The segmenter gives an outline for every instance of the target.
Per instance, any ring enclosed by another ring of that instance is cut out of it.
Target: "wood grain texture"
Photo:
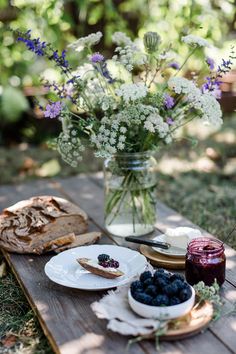
[[[125,347],[128,339],[119,335],[106,330],[106,322],[97,319],[90,308],[90,303],[100,298],[105,292],[87,292],[63,287],[53,283],[45,276],[43,268],[50,256],[27,256],[6,254],[7,259],[23,288],[31,305],[38,316],[41,324],[55,352],[65,354],[121,354],[125,353]],[[80,176],[63,180],[51,181],[44,180],[31,183],[27,185],[0,187],[0,209],[14,203],[19,200],[35,195],[51,194],[68,198],[82,207],[89,214],[89,231],[103,231],[103,191],[101,187],[101,181],[85,176]],[[177,354],[181,353],[222,354],[235,353],[236,344],[235,319],[227,316],[227,321],[222,319],[203,334],[185,340],[172,343],[163,343],[161,353],[168,353]],[[165,209],[161,203],[158,207],[159,220],[157,226],[160,232],[167,226],[179,225],[179,222],[186,223],[185,219],[170,209]],[[232,264],[228,263],[227,276],[231,280],[223,287],[222,292],[228,306],[235,300],[236,292],[234,285],[235,274],[233,277],[235,264],[234,262],[235,252],[230,248]],[[150,340],[131,346],[130,353],[145,354],[156,354],[155,345]],[[104,235],[100,243],[113,243],[112,238],[106,236],[104,231]],[[125,244],[132,248],[133,244]],[[114,240],[119,243],[118,239]]]

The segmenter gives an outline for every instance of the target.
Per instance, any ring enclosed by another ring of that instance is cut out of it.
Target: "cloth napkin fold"
[[[131,284],[127,284],[118,288],[114,291],[112,290],[100,300],[91,304],[91,308],[99,319],[107,319],[108,323],[107,328],[115,332],[117,332],[123,335],[130,335],[135,336],[142,335],[146,335],[150,334],[156,330],[160,327],[160,321],[152,319],[146,319],[139,316],[132,311],[129,305],[128,300],[128,290]]]

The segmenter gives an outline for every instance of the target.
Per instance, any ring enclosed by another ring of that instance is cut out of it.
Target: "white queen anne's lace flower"
[[[176,93],[179,94],[185,94],[185,95],[189,101],[193,101],[199,99],[201,95],[201,93],[200,89],[197,88],[193,81],[191,81],[185,78],[177,77],[173,77],[169,79],[168,83],[168,87]]]
[[[86,37],[82,37],[77,40],[69,45],[68,47],[69,47],[76,50],[76,51],[80,51],[84,49],[86,47],[90,47],[98,43],[102,37],[103,36],[101,32],[99,31],[100,32],[92,33]]]
[[[202,119],[209,123],[213,125],[220,126],[222,123],[222,113],[218,102],[212,94],[208,93],[202,93],[200,89],[196,87],[193,82],[184,78],[172,77],[168,82],[168,87],[178,94],[185,94],[186,98],[190,104],[190,107],[192,107],[199,111]]]
[[[125,33],[121,32],[116,32],[112,35],[112,39],[113,43],[114,43],[120,46],[132,45],[132,41]]]
[[[168,124],[164,122],[163,118],[157,114],[152,114],[150,115],[149,115],[144,123],[144,128],[149,131],[153,133],[158,133],[161,139],[162,138],[166,137],[166,136],[169,132],[169,126]]]
[[[181,38],[184,43],[195,46],[204,47],[209,47],[211,46],[209,42],[203,38],[195,35],[189,34],[191,35],[184,36]]]
[[[125,102],[128,103],[128,102],[137,100],[146,96],[147,92],[147,87],[142,83],[139,83],[135,84],[122,84],[119,89],[115,89],[117,90],[115,91],[118,96],[122,97]]]
[[[201,96],[200,104],[201,104],[200,110],[201,110],[203,114],[202,118],[204,121],[217,127],[221,126],[223,122],[222,117],[222,113],[219,102],[210,93],[206,93]]]

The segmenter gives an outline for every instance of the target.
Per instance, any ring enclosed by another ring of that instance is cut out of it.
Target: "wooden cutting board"
[[[149,261],[150,259],[151,264],[155,266],[162,267],[169,269],[185,269],[185,257],[181,258],[166,256],[155,251],[150,247],[145,245],[141,245],[140,247],[140,251]]]

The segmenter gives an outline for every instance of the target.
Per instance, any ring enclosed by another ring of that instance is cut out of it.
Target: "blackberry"
[[[140,276],[140,281],[143,282],[148,279],[153,277],[152,276],[152,275],[150,271],[147,271],[143,272]]]
[[[191,297],[192,293],[191,289],[189,286],[188,288],[184,288],[184,289],[180,291],[179,296],[179,297],[182,302],[186,301]]]
[[[172,282],[176,280],[179,280],[183,282],[184,281],[184,277],[182,275],[178,274],[172,274],[170,277],[170,281]]]
[[[131,292],[134,291],[136,291],[138,289],[142,289],[143,291],[143,286],[141,282],[139,280],[135,280],[137,281],[132,282],[130,288],[131,288]]]
[[[180,304],[181,302],[179,298],[175,296],[175,297],[170,298],[169,305],[171,306]]]
[[[105,262],[100,262],[99,265],[105,268],[106,268],[110,267],[109,262],[107,262],[103,261]]]
[[[168,306],[169,304],[169,300],[168,296],[164,294],[159,294],[161,295],[157,295],[152,301],[152,305],[155,306]]]
[[[144,288],[148,287],[149,285],[153,285],[153,279],[152,278],[148,278],[143,282],[142,283]]]
[[[172,281],[172,285],[173,285],[178,288],[178,292],[185,288],[185,286],[184,282],[179,279],[176,279],[173,283]]]
[[[172,296],[178,293],[179,289],[177,285],[174,283],[166,285],[163,289],[163,292],[169,296]]]
[[[152,301],[152,297],[150,295],[143,293],[136,293],[135,297],[135,301],[136,299],[137,301],[147,305],[150,305]]]
[[[163,268],[159,268],[156,272],[163,273],[165,273],[165,270]]]
[[[157,287],[154,285],[149,285],[147,288],[146,286],[145,293],[153,297],[157,295]]]
[[[164,287],[166,287],[169,283],[169,282],[166,278],[160,277],[155,279],[154,280],[154,284],[158,286],[161,291],[162,291]]]
[[[105,254],[100,254],[98,257],[98,261],[99,263],[104,262],[105,262],[109,261],[110,257],[109,255]]]
[[[110,267],[115,268],[119,268],[119,262],[113,259],[110,259],[109,262],[108,261]]]

